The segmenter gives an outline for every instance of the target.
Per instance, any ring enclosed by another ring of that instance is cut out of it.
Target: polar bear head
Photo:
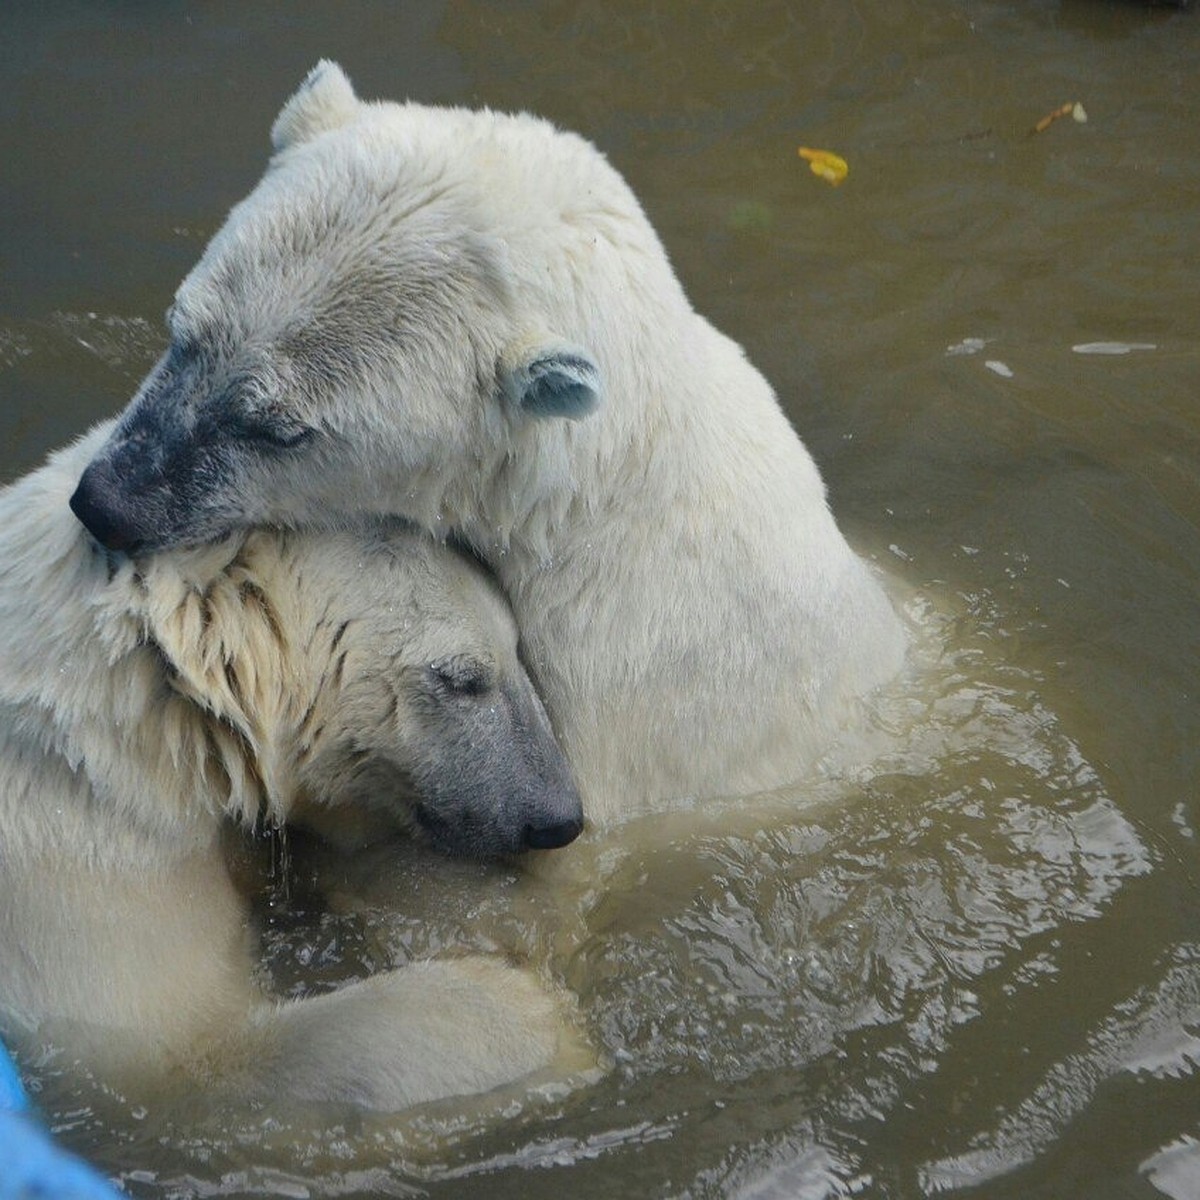
[[[582,829],[582,805],[546,715],[518,658],[516,626],[500,593],[477,565],[450,549],[389,522],[361,534],[254,532],[193,550],[167,552],[126,565],[130,616],[139,625],[138,642],[155,652],[174,689],[210,722],[200,790],[225,811],[264,805],[278,821],[291,818],[298,804],[310,811],[328,810],[321,826],[336,829],[339,811],[371,810],[394,825],[419,828],[444,853],[486,856],[567,845]]]
[[[635,347],[615,344],[662,326],[662,310],[684,302],[656,237],[622,179],[590,144],[531,116],[359,101],[338,66],[322,62],[286,105],[273,127],[275,155],[255,191],[236,207],[178,291],[167,317],[171,344],[80,481],[71,506],[90,531],[109,548],[146,549],[199,541],[251,524],[313,524],[333,513],[397,512],[434,529],[456,526],[505,464],[537,462],[536,469],[493,489],[487,517],[502,526],[515,508],[538,506],[548,489],[571,489],[573,467],[562,441],[591,426],[608,401],[601,375],[639,358]]]

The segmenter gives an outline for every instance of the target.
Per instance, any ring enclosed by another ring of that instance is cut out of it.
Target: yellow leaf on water
[[[829,151],[802,147],[798,149],[799,156],[809,162],[810,170],[816,175],[834,186],[839,185],[848,175],[848,165],[843,158]]]

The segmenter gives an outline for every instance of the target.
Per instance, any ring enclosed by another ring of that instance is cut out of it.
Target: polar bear
[[[399,513],[437,535],[463,538],[494,570],[514,609],[531,670],[575,771],[590,818],[602,823],[645,803],[760,791],[794,781],[856,716],[862,697],[899,670],[905,632],[880,583],[836,528],[818,470],[763,379],[737,346],[692,309],[652,228],[625,182],[590,143],[534,117],[359,100],[339,66],[322,61],[284,107],[271,131],[275,152],[257,188],[236,207],[179,289],[167,316],[171,343],[85,474],[71,502],[79,518],[109,547],[163,547],[199,541],[251,523],[308,526],[336,514]]]
[[[0,494],[0,866],[0,1035],[28,1054],[56,1045],[118,1086],[139,1088],[177,1079],[246,1095],[346,1101],[384,1110],[492,1088],[548,1067],[576,1044],[555,999],[528,973],[482,957],[417,963],[316,998],[280,1003],[256,987],[246,899],[235,886],[221,845],[223,822],[285,821],[299,799],[336,817],[339,805],[384,807],[395,820],[421,827],[440,848],[469,853],[565,844],[582,828],[580,800],[547,718],[517,657],[515,626],[502,597],[476,564],[414,532],[379,523],[363,534],[244,533],[205,547],[134,560],[96,546],[66,506],[85,464],[111,433],[103,427]]]

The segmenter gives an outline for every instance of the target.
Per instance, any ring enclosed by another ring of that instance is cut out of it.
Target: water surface
[[[258,176],[276,109],[318,56],[340,58],[363,94],[535,110],[593,138],[640,194],[698,308],[748,347],[821,465],[843,527],[904,589],[925,647],[913,673],[880,704],[881,757],[870,772],[818,776],[786,794],[635,825],[577,849],[561,889],[504,868],[449,868],[416,855],[338,864],[301,854],[300,869],[322,896],[268,921],[268,964],[283,988],[312,988],[435,951],[464,946],[521,954],[577,996],[591,1035],[613,1065],[601,1080],[482,1116],[465,1105],[395,1121],[342,1112],[157,1112],[47,1071],[42,1096],[61,1135],[140,1196],[545,1196],[1139,1198],[1200,1196],[1200,857],[1197,853],[1200,631],[1200,15],[1119,2],[688,5],[684,3],[35,5],[13,1],[0,17],[5,119],[0,125],[0,469],[8,479],[125,401],[161,346],[161,312],[209,236]],[[800,144],[839,151],[851,173],[836,191],[813,176],[795,152]],[[1089,116],[1029,132],[1043,114],[1075,100]]]

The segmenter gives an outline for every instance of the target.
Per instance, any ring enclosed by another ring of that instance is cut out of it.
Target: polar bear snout
[[[537,694],[515,658],[504,668],[509,677],[504,683],[472,696],[443,694],[442,702],[428,711],[436,717],[426,725],[421,759],[407,768],[416,785],[416,819],[433,846],[442,853],[461,857],[490,858],[565,847],[579,836],[584,826],[583,803],[569,764]]]
[[[416,807],[416,819],[435,850],[451,856],[487,859],[566,847],[580,835],[584,826],[583,804],[564,756],[556,744],[522,745],[518,734],[509,750],[494,742],[484,755],[455,750],[458,770],[447,764],[439,768],[437,782],[426,785]]]
[[[548,850],[559,849],[572,843],[583,831],[584,819],[582,803],[564,759],[554,765],[555,782],[546,788],[534,803],[527,807],[525,822],[520,834],[520,850]]]
[[[143,530],[124,501],[123,492],[111,463],[100,458],[86,469],[69,501],[71,510],[96,541],[110,550],[133,552],[141,547],[143,540]]]
[[[509,783],[509,796],[501,811],[513,812],[517,821],[523,821],[520,836],[521,850],[552,850],[567,846],[579,836],[584,826],[583,804],[567,758],[554,733],[548,716],[532,684],[523,678],[510,688],[510,703],[514,710],[514,741],[524,748],[522,769],[515,771]]]
[[[546,823],[526,825],[524,833],[525,848],[542,850],[562,848],[574,841],[583,830],[582,808],[578,813],[560,820],[551,820]]]
[[[161,425],[147,418],[144,404],[116,426],[84,470],[69,503],[72,511],[96,541],[111,550],[131,553],[160,550],[169,534],[205,513],[204,497],[190,483],[187,472],[177,470],[172,455],[176,438],[165,445],[160,444]],[[196,542],[219,531],[183,529],[188,537],[174,536],[174,543]],[[208,486],[215,487],[219,472],[216,457],[209,454],[207,465]]]
[[[545,797],[536,811],[524,810],[510,797],[503,798],[497,806],[495,819],[479,818],[481,806],[478,794],[474,800],[476,809],[459,811],[452,816],[446,815],[436,801],[416,804],[416,820],[435,850],[451,857],[485,859],[522,854],[527,851],[561,849],[577,839],[584,827],[582,804],[577,793],[570,784],[566,791],[554,798]]]

